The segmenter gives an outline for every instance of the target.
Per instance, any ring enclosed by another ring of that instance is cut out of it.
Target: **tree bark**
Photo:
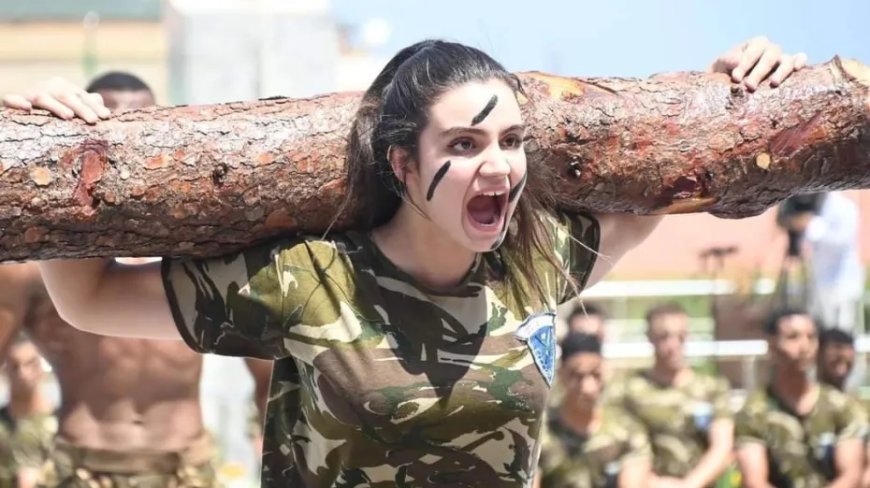
[[[345,140],[360,94],[342,93],[302,100],[272,99],[249,103],[147,109],[124,113],[93,126],[76,121],[62,121],[40,113],[0,111],[0,260],[98,256],[217,255],[282,232],[322,233],[335,220],[335,230],[353,227],[347,212],[335,219],[345,190],[343,165]],[[710,212],[727,217],[753,216],[795,192],[870,187],[870,69],[860,63],[836,58],[825,64],[802,70],[777,89],[762,88],[750,94],[721,74],[675,73],[643,79],[578,79],[531,73],[520,75],[526,91],[522,106],[529,129],[526,145],[531,166],[554,173],[553,191],[559,207],[567,211],[655,213]]]

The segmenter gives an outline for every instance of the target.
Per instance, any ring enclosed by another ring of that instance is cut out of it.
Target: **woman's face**
[[[520,109],[512,89],[501,80],[465,84],[447,91],[429,109],[428,124],[420,134],[417,163],[409,166],[405,181],[410,198],[439,229],[461,245],[476,252],[489,252],[501,244],[525,182],[527,163],[523,146],[524,128]]]

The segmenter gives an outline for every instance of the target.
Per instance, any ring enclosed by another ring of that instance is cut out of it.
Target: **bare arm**
[[[87,332],[101,335],[155,339],[181,340],[165,294],[159,263],[130,265],[119,263],[109,259],[43,261],[39,263],[44,282],[60,316],[74,327]]]
[[[625,254],[645,240],[662,220],[663,216],[639,216],[627,214],[599,214],[595,216],[598,222],[600,230],[600,237],[599,254],[587,283],[587,287],[592,286],[603,278]]]
[[[687,485],[691,487],[703,487],[712,484],[727,468],[733,459],[734,429],[734,422],[730,419],[717,419],[711,425],[709,435],[709,447],[696,466],[684,479]]]
[[[533,483],[532,488],[542,488],[542,484],[540,472],[536,470]]]
[[[865,446],[866,453],[865,462],[865,469],[861,486],[866,488],[870,488],[870,445]]]
[[[861,482],[861,486],[865,488],[870,488],[870,443],[864,446],[865,453],[864,456],[864,465],[866,468],[864,472],[864,478]]]
[[[618,479],[618,486],[621,488],[637,488],[649,486],[652,480],[652,466],[651,459],[646,457],[638,457],[625,463],[620,472]]]
[[[33,280],[39,280],[39,272],[33,264],[2,264],[0,268],[0,283],[4,283],[4,288],[0,296],[0,363],[5,362],[5,357],[10,346],[22,329],[29,301],[29,296]]]
[[[837,478],[827,485],[827,488],[856,488],[860,486],[862,476],[864,456],[864,446],[861,438],[851,438],[840,441],[837,445],[835,451],[835,463],[837,471]]]
[[[742,478],[743,488],[774,488],[768,482],[768,464],[767,453],[764,446],[759,443],[751,443],[740,447],[737,451],[737,459]]]

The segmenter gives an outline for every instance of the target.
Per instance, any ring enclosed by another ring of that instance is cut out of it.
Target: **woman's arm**
[[[60,316],[74,327],[87,332],[103,335],[155,339],[181,340],[181,336],[176,326],[164,291],[159,262],[133,265],[122,264],[110,259],[44,261],[39,263],[44,283]]]

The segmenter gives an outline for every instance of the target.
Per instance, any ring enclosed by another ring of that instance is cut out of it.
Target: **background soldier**
[[[606,336],[606,316],[603,310],[594,304],[584,304],[582,305],[578,303],[571,311],[566,320],[568,333],[582,333],[597,336],[599,340],[603,342]]]
[[[573,333],[567,336],[562,344],[561,366],[558,373],[564,387],[563,403],[549,412],[546,431],[535,485],[540,488],[577,488],[614,486],[629,487],[647,486],[651,476],[651,462],[652,454],[648,438],[642,425],[620,407],[613,405],[602,406],[600,402],[604,386],[601,344],[597,336]]]
[[[858,487],[861,477],[864,457],[863,438],[866,427],[865,414],[857,402],[835,388],[812,381],[809,372],[814,362],[818,346],[815,324],[806,312],[787,308],[773,315],[766,328],[773,370],[769,385],[752,393],[748,398],[736,421],[738,459],[745,487],[749,488],[769,486],[803,488],[828,487]]]
[[[847,381],[855,362],[856,351],[852,334],[841,329],[832,328],[822,331],[819,335],[819,344],[817,368],[817,375],[820,382],[841,391],[845,391]]]
[[[647,336],[654,348],[654,363],[652,368],[631,373],[615,383],[608,391],[610,401],[622,406],[641,421],[649,433],[653,451],[653,468],[658,486],[705,486],[712,484],[731,464],[733,440],[733,417],[728,405],[729,387],[726,380],[693,372],[686,363],[683,349],[688,333],[688,315],[678,304],[662,304],[647,312]]]
[[[0,487],[29,488],[35,486],[38,470],[47,458],[52,440],[58,426],[49,401],[45,396],[41,388],[44,372],[42,361],[35,346],[24,335],[19,335],[9,349],[5,364],[5,374],[8,380],[10,397],[8,404],[0,408]]]

